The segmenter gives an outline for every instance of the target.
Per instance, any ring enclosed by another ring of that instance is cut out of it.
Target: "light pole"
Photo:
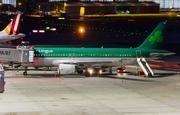
[[[0,11],[1,9],[2,3],[0,3]]]
[[[40,10],[40,5],[38,6],[39,8],[39,12]]]

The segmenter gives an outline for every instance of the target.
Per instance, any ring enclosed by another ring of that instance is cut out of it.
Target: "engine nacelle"
[[[59,64],[58,69],[58,73],[61,74],[70,74],[75,73],[75,65],[65,64]]]

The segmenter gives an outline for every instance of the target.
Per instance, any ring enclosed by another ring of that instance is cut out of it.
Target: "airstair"
[[[154,73],[150,67],[145,59],[146,58],[141,57],[143,58],[138,58],[137,56],[137,62],[142,70],[146,76],[152,76],[150,77],[154,76]]]

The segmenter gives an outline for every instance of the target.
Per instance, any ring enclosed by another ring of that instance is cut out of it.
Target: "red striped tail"
[[[14,34],[15,35],[19,34],[21,24],[22,16],[23,18],[22,14],[19,14],[13,19],[11,28],[10,33],[10,34]]]
[[[12,34],[16,35],[19,34],[21,23],[21,22],[23,15],[21,14],[17,14],[17,15],[8,25],[4,30],[7,34],[12,35]]]

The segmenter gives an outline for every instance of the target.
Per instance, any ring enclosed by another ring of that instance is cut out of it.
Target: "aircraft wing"
[[[94,67],[101,66],[105,63],[107,64],[108,63],[112,63],[116,61],[114,60],[110,61],[106,60],[102,60],[96,61],[98,60],[94,61],[93,60],[81,61],[77,61],[63,60],[57,60],[53,61],[54,66],[55,65],[64,64],[70,64],[80,66],[90,66]],[[118,59],[117,61],[119,61]]]
[[[150,53],[150,56],[153,57],[162,56],[166,56],[175,54],[177,54],[172,52],[170,53]]]

